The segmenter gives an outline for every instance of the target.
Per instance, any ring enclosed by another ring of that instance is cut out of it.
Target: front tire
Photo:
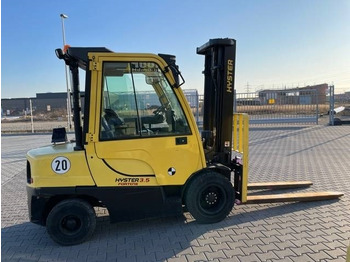
[[[67,246],[79,244],[85,241],[91,237],[95,229],[96,225],[96,217],[95,212],[93,208],[90,204],[85,201],[77,199],[68,199],[70,200],[65,200],[59,203],[52,209],[47,218],[46,223],[47,231],[51,238],[58,244]]]
[[[211,171],[206,173],[197,175],[189,184],[185,194],[185,204],[187,209],[196,220],[198,223],[214,223],[219,222],[225,218],[226,218],[233,208],[235,191],[230,181],[222,175]]]

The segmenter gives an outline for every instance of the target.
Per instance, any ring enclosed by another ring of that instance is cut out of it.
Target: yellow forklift
[[[327,192],[288,196],[247,196],[247,190],[275,187],[308,186],[311,182],[272,183],[248,184],[248,116],[243,114],[234,114],[233,109],[236,41],[232,39],[212,39],[197,49],[197,53],[205,56],[205,78],[203,130],[200,134],[190,107],[180,87],[185,82],[175,62],[175,56],[167,55],[115,53],[105,48],[71,47],[56,50],[56,55],[68,65],[72,76],[72,88],[75,135],[75,141],[67,141],[65,128],[53,129],[52,145],[31,150],[27,154],[27,185],[29,216],[31,222],[46,226],[48,234],[56,242],[62,245],[72,245],[80,243],[91,237],[96,225],[95,206],[108,208],[111,222],[181,214],[185,207],[199,223],[214,223],[223,220],[231,211],[235,203],[247,203],[281,201],[301,201],[336,198],[343,194]],[[85,71],[84,113],[82,118],[81,94],[79,84],[79,70]]]

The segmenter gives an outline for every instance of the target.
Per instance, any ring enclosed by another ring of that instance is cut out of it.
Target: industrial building
[[[302,104],[306,105],[311,104],[325,104],[327,100],[328,84],[319,84],[321,85],[308,86],[299,88],[285,89],[274,89],[262,90],[258,92],[259,101],[261,105],[274,104]]]

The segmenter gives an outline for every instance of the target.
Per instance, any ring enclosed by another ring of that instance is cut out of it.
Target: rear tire
[[[96,217],[95,212],[93,208],[90,204],[85,201],[77,199],[68,199],[70,200],[65,200],[59,203],[52,209],[47,218],[46,223],[47,231],[51,238],[58,244],[67,246],[79,244],[85,241],[91,237],[94,232],[96,225]]]
[[[189,184],[185,194],[185,204],[187,209],[196,220],[198,223],[214,223],[219,222],[225,218],[226,218],[233,208],[234,202],[235,191],[230,181],[222,175],[211,171],[206,173],[197,175]]]

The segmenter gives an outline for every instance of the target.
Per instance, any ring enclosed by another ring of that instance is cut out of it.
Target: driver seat
[[[104,114],[103,118],[104,118],[108,126],[109,130],[114,131],[114,135],[123,135],[124,133],[122,128],[119,127],[122,127],[125,123],[124,121],[114,110],[107,108],[105,109],[104,110]]]

